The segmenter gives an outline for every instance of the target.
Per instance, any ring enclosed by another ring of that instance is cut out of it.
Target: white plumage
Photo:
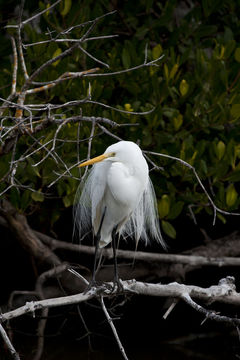
[[[98,233],[103,215],[105,213],[100,231],[100,240],[99,247],[104,247],[112,241],[112,233],[115,228],[117,234],[134,238],[137,244],[140,238],[147,242],[148,239],[158,241],[165,247],[160,231],[156,207],[156,199],[153,187],[150,180],[148,166],[140,148],[135,143],[128,141],[121,141],[108,147],[103,155],[80,164],[81,167],[95,163],[89,174],[87,179],[83,186],[80,185],[76,198],[75,217],[75,223],[79,231],[81,237],[92,227],[95,235]]]

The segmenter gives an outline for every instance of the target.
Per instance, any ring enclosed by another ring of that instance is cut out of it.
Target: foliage
[[[40,22],[25,26],[24,42],[29,43],[47,39],[46,29],[58,32],[78,23],[82,23],[117,8],[117,13],[105,19],[96,27],[94,34],[119,34],[117,39],[90,41],[84,44],[84,49],[110,65],[112,71],[136,66],[143,62],[145,46],[148,42],[148,58],[154,60],[164,53],[164,58],[157,67],[148,67],[116,76],[101,78],[91,78],[92,99],[129,111],[146,111],[155,106],[155,112],[145,116],[124,114],[92,104],[82,105],[82,113],[88,116],[103,116],[120,124],[125,122],[140,126],[121,127],[109,130],[121,138],[140,142],[143,149],[179,157],[193,165],[206,186],[212,193],[217,206],[228,211],[236,210],[239,206],[240,154],[240,98],[239,94],[240,82],[239,6],[237,1],[203,0],[199,2],[155,1],[124,2],[92,1],[75,1],[65,0],[55,10],[43,15]],[[47,188],[65,168],[61,163],[57,164],[49,157],[35,168],[30,158],[19,167],[17,175],[20,183],[38,191],[33,193],[27,189],[11,189],[5,194],[18,209],[27,213],[34,212],[40,214],[40,221],[53,225],[60,216],[63,208],[72,206],[78,181],[70,177],[62,178],[53,187]],[[170,237],[175,238],[176,234],[172,221],[187,210],[188,205],[194,204],[196,213],[202,210],[210,212],[207,199],[190,171],[172,160],[150,157],[165,170],[152,176],[159,203],[158,207],[163,229]],[[28,103],[61,103],[84,98],[88,91],[89,81],[81,78],[62,83],[46,92],[28,96]],[[71,56],[56,62],[41,75],[41,80],[48,81],[56,78],[66,71],[81,71],[96,66],[95,61],[77,50]],[[42,63],[66,50],[67,43],[51,43],[26,48],[28,72],[32,71]],[[5,54],[0,61],[2,70],[0,75],[1,97],[8,97],[12,69],[8,62],[12,47],[1,34],[1,53]],[[77,145],[73,142],[59,143],[59,154],[69,166],[76,161],[78,146],[81,160],[87,155],[87,141]],[[101,130],[96,127],[92,155],[99,154],[115,140],[105,134],[100,136]],[[61,140],[75,141],[79,124],[67,124],[61,131]],[[54,135],[54,125],[49,129],[38,134],[38,140],[45,145]],[[32,143],[32,139],[25,136],[20,141],[16,155],[20,156]],[[91,123],[80,126],[81,139],[89,138],[91,130]],[[11,154],[1,157],[1,174],[6,174]],[[47,154],[43,147],[34,157],[35,164]],[[64,115],[79,114],[79,108],[69,106]],[[83,32],[83,28],[76,28],[73,35],[78,39]],[[0,193],[7,185],[3,181],[0,185]],[[71,174],[79,178],[76,167]],[[46,4],[40,1],[39,8],[44,9]],[[51,201],[55,204],[48,206]]]

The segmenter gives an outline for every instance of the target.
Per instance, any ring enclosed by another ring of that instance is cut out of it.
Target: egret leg
[[[92,279],[88,287],[89,288],[96,286],[96,277],[97,261],[99,249],[99,245],[101,234],[101,230],[102,226],[106,211],[106,207],[105,207],[103,212],[100,224],[96,237],[95,253],[94,258],[94,264],[93,268]]]
[[[117,235],[115,230],[114,229],[112,236],[113,251],[114,263],[114,284],[113,289],[114,289],[116,284],[118,292],[120,292],[124,289],[123,288],[120,282],[119,277],[117,261],[116,248],[116,239]]]
[[[92,286],[96,284],[96,274],[97,264],[97,260],[99,249],[100,235],[98,231],[98,234],[96,236],[96,243],[95,247],[94,262],[92,276],[91,284]]]

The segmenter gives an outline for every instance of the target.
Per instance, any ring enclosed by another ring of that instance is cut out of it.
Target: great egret
[[[98,247],[102,248],[109,244],[113,238],[113,249],[115,258],[116,252],[115,236],[113,236],[113,231],[115,235],[134,238],[137,244],[140,239],[144,239],[147,244],[148,239],[158,241],[164,248],[165,245],[161,235],[156,208],[156,199],[154,191],[149,175],[148,165],[138,145],[130,141],[120,141],[107,148],[104,154],[96,157],[80,164],[79,167],[81,167],[94,164],[85,183],[80,191],[80,199],[78,195],[77,204],[75,208],[75,223],[79,230],[80,236],[92,227],[95,235],[97,236],[97,241],[93,275],[93,282],[95,282],[96,259]],[[115,260],[115,279],[118,283],[117,266]]]

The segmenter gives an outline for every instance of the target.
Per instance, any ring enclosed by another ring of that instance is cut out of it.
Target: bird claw
[[[99,287],[96,281],[97,280],[92,279],[88,284],[83,293],[84,294],[85,294],[92,289],[95,288],[97,289]]]
[[[118,294],[121,293],[123,293],[124,288],[123,287],[122,282],[119,278],[115,278],[113,282],[113,286],[111,287],[111,291],[112,293],[115,292]]]
[[[96,280],[94,279],[91,280],[85,289],[83,293],[84,294],[85,294],[91,290],[96,289],[97,291],[106,290],[106,289],[108,290],[110,294],[119,294],[124,292],[124,288],[121,279],[115,277],[113,283],[108,283],[98,284]]]

